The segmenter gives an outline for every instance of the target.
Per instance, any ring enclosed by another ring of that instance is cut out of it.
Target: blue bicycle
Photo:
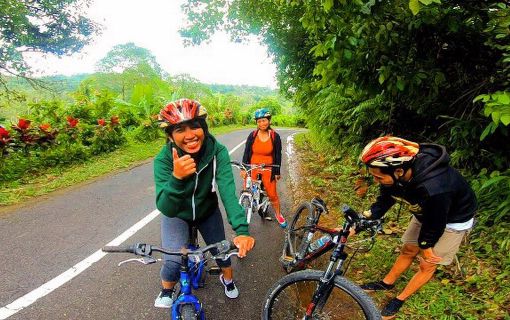
[[[146,265],[154,263],[162,260],[154,258],[151,254],[155,252],[165,253],[164,254],[181,256],[180,282],[180,289],[174,300],[171,310],[171,320],[205,320],[205,314],[201,303],[197,297],[192,294],[192,290],[204,286],[205,268],[208,260],[213,259],[219,259],[226,260],[233,255],[238,255],[238,251],[236,247],[228,241],[224,240],[201,248],[197,247],[197,243],[190,244],[188,248],[177,252],[167,250],[163,248],[148,244],[139,243],[128,246],[108,246],[101,249],[105,252],[114,253],[132,253],[142,258],[134,258],[123,261],[118,264],[119,266],[128,262],[138,262]],[[216,254],[206,258],[206,254],[212,251],[216,251]],[[219,268],[210,271],[219,271]]]

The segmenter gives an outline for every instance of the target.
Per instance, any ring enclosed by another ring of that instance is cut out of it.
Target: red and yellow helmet
[[[170,126],[176,125],[184,122],[196,119],[205,119],[207,115],[206,109],[197,101],[189,99],[184,98],[171,102],[164,107],[160,112],[157,119],[161,122],[160,126],[164,128]]]
[[[396,137],[389,136],[385,136],[376,139],[367,144],[360,155],[360,160],[369,167],[399,167],[405,164],[405,163],[413,160],[419,150],[419,146],[417,143]]]

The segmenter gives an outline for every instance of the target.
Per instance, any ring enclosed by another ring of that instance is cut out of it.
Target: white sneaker
[[[172,298],[174,291],[173,289],[163,289],[159,294],[155,300],[154,305],[155,307],[160,308],[171,308],[173,303],[173,298]]]
[[[239,292],[234,282],[232,281],[231,283],[227,284],[225,282],[223,276],[223,274],[220,274],[220,280],[224,287],[225,295],[229,298],[234,299],[238,297],[239,296]]]

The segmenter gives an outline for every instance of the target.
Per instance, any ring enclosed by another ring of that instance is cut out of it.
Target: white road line
[[[11,316],[34,303],[34,302],[48,294],[72,279],[88,268],[94,263],[103,258],[106,254],[100,249],[91,255],[56,277],[32,291],[0,309],[0,320],[6,319]],[[108,246],[117,246],[121,244],[150,222],[159,215],[159,210],[154,210],[141,220],[110,242],[105,245]],[[235,147],[229,152],[229,156],[233,153],[245,143],[245,140]]]
[[[245,144],[246,141],[244,141],[240,143],[229,152],[229,156],[230,155],[233,153],[244,144]]]

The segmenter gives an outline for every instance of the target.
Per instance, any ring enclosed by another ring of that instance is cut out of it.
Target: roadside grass
[[[469,244],[463,244],[458,255],[458,260],[449,266],[441,266],[431,281],[405,303],[396,319],[510,319],[510,288],[508,277],[501,275],[501,271],[492,266],[489,261],[478,259]],[[309,133],[295,135],[296,155],[300,160],[298,176],[303,178],[292,189],[294,193],[294,208],[301,201],[309,200],[315,195],[319,195],[327,204],[331,214],[321,217],[321,222],[334,226],[341,226],[340,205],[347,204],[357,211],[366,210],[375,199],[379,189],[374,185],[370,186],[364,198],[357,196],[354,188],[356,181],[361,177],[358,166],[346,152],[330,149],[319,139]],[[377,236],[377,241],[370,252],[356,254],[345,276],[359,284],[364,282],[381,280],[389,270],[398,255],[401,244],[400,239],[411,216],[404,206],[400,209],[396,204],[386,215],[386,220],[383,234]],[[374,300],[381,308],[392,298],[399,294],[413,275],[419,268],[416,260],[409,270],[401,276],[394,290],[372,294]],[[320,259],[325,264],[329,259]],[[355,237],[361,238],[361,234]]]
[[[0,189],[0,207],[22,203],[34,197],[48,194],[56,190],[77,185],[101,176],[118,172],[150,161],[159,151],[165,143],[164,137],[157,140],[146,143],[137,142],[133,140],[129,140],[127,144],[115,151],[92,158],[85,162],[63,167],[49,168],[36,174],[27,175],[22,179],[11,182],[3,183]],[[211,128],[210,130],[214,135],[218,135],[249,127],[236,125],[234,126],[226,126]]]

